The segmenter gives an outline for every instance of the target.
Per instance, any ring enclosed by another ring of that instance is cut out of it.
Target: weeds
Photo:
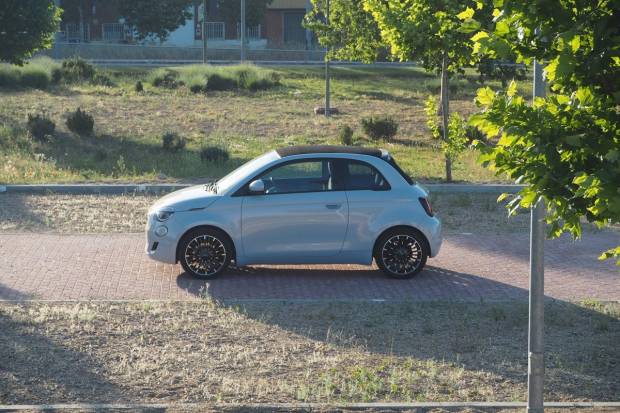
[[[69,130],[81,136],[84,136],[92,134],[94,126],[94,120],[92,116],[78,107],[77,110],[69,114],[66,121],[66,125]]]

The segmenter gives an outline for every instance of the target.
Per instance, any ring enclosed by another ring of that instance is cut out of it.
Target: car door
[[[395,200],[391,193],[389,183],[376,168],[367,162],[350,159],[341,159],[335,169],[338,171],[339,181],[339,186],[345,188],[349,207],[349,223],[347,236],[343,248],[343,252],[355,256],[359,255],[370,254],[376,238],[374,226]]]
[[[329,160],[313,158],[282,163],[255,178],[263,180],[265,187],[264,194],[250,194],[247,190],[242,203],[242,240],[246,262],[257,263],[304,263],[321,262],[321,257],[331,257],[340,253],[347,230],[348,220],[348,205],[345,192],[334,187],[331,176]]]

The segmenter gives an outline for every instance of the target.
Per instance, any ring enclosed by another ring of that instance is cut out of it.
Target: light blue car
[[[386,151],[359,147],[319,146],[293,146],[271,151],[246,163],[215,183],[195,186],[171,193],[157,201],[148,212],[146,253],[154,260],[172,264],[179,261],[187,273],[200,278],[215,278],[233,261],[239,266],[253,264],[327,264],[350,263],[370,265],[373,259],[384,272],[395,278],[409,278],[420,272],[428,258],[438,254],[442,241],[440,220],[434,216],[425,191],[413,182],[399,167]]]

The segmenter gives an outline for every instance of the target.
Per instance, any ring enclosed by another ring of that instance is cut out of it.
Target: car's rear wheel
[[[410,278],[418,274],[425,265],[429,254],[428,245],[423,235],[414,229],[408,228],[397,228],[388,231],[380,237],[376,244],[375,253],[375,260],[380,269],[393,278],[404,279]]]
[[[229,239],[225,233],[219,230],[212,228],[199,228],[186,233],[179,243],[179,259],[184,270],[189,274],[195,277],[203,279],[211,279],[215,278],[229,266],[232,256],[232,246]]]

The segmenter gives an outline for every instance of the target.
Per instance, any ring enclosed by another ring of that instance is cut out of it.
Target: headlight
[[[158,221],[163,222],[167,220],[171,217],[174,212],[175,211],[171,208],[162,208],[156,212],[156,217]]]

